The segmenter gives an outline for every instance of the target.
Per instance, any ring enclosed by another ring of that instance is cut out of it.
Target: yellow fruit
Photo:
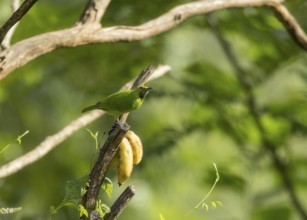
[[[133,168],[133,154],[132,149],[129,142],[127,138],[124,138],[121,142],[119,146],[118,154],[119,154],[118,176],[118,183],[120,187],[130,176],[132,172]]]
[[[134,165],[139,164],[142,159],[143,153],[143,148],[142,143],[140,139],[133,131],[129,130],[126,134],[125,136],[128,140],[131,146],[133,154],[133,163]]]

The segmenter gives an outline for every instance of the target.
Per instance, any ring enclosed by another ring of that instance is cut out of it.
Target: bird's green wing
[[[125,90],[127,91],[123,91],[115,93],[107,97],[100,102],[96,107],[105,111],[110,114],[114,115],[118,117],[120,115],[124,113],[129,112],[139,107],[142,103],[142,101],[140,100],[138,92],[134,90]]]

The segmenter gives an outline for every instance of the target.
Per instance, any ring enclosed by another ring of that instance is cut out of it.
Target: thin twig
[[[11,27],[11,28],[7,33],[3,40],[2,44],[3,48],[8,48],[10,46],[11,40],[12,37],[19,23],[18,21],[16,24]],[[20,4],[20,0],[13,0],[12,3],[11,7],[13,12],[15,12],[18,8]]]
[[[283,161],[279,156],[276,150],[279,147],[270,141],[265,130],[265,128],[261,121],[261,116],[259,112],[257,107],[256,100],[252,87],[246,79],[247,72],[240,64],[232,48],[230,43],[226,40],[221,32],[218,27],[218,22],[214,16],[208,16],[208,21],[220,44],[227,57],[232,65],[234,70],[240,83],[246,94],[247,98],[247,107],[251,116],[253,119],[258,130],[260,134],[262,146],[266,152],[268,152],[271,157],[274,167],[281,177],[284,186],[289,195],[292,202],[297,211],[303,220],[307,220],[307,214],[296,192],[293,184],[291,179],[289,175],[289,171],[286,165]]]
[[[2,42],[5,36],[10,29],[22,18],[37,1],[38,0],[25,0],[21,5],[12,15],[5,24],[1,27],[0,32],[0,44],[2,44]]]
[[[149,67],[142,71],[141,73],[135,80],[131,87],[131,89],[135,89],[140,86],[144,85],[147,80],[148,82],[149,77],[153,75],[154,68],[153,66],[149,66]],[[120,122],[124,123],[126,120],[129,114],[130,113],[124,113],[120,118]]]
[[[37,161],[42,158],[61,143],[72,135],[79,130],[83,128],[103,115],[104,115],[104,111],[92,111],[83,115],[70,123],[58,132],[54,134],[47,137],[47,138],[31,151],[2,166],[0,168],[0,179],[11,175],[19,171],[29,165]],[[148,80],[153,80],[166,74],[171,68],[167,65],[160,65],[154,72]],[[120,90],[126,90],[132,86],[133,82],[132,81],[125,84]]]

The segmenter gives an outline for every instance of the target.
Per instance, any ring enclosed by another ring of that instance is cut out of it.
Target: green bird
[[[146,95],[152,88],[145,86],[141,86],[133,90],[127,90],[118,92],[111,95],[103,99],[102,101],[98,102],[94,105],[89,106],[83,109],[81,113],[96,109],[100,109],[111,115],[115,116],[117,118],[121,115],[125,113],[130,112],[139,108],[140,108]]]

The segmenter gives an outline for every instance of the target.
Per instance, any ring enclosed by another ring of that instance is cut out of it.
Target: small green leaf
[[[214,210],[217,206],[215,202],[210,202],[210,205]]]
[[[84,206],[80,204],[79,205],[78,207],[79,211],[79,217],[85,216],[88,217],[88,213]]]
[[[82,197],[82,193],[84,189],[85,190],[84,186],[86,185],[88,177],[86,176],[75,180],[70,180],[66,182],[65,189],[65,197],[61,203],[55,208],[53,207],[49,210],[51,210],[51,215],[56,214],[58,211],[59,210],[64,207],[72,207],[78,210],[80,210],[80,206],[79,204]],[[79,212],[82,214],[81,212],[82,210]]]
[[[165,219],[161,213],[159,213],[160,220],[165,220]]]
[[[17,136],[19,137],[16,138],[16,141],[19,143],[17,144],[21,144],[22,141],[21,141],[24,136],[29,133],[29,130],[26,131],[22,134]],[[4,152],[11,144],[7,144],[5,147],[0,150],[0,154]]]
[[[21,143],[21,139],[30,132],[29,131],[29,130],[26,131],[22,134],[20,136],[19,134],[16,140],[20,145]]]
[[[105,204],[102,203],[100,199],[99,199],[97,203],[96,210],[100,215],[100,217],[103,217],[105,214],[110,212],[110,208]]]
[[[50,206],[50,215],[55,215],[57,213],[57,209],[53,206]]]
[[[223,207],[223,203],[220,201],[215,201],[215,202],[218,206]]]
[[[201,206],[202,210],[204,208],[206,208],[204,207],[208,205],[204,202]]]
[[[102,187],[102,188],[106,193],[109,198],[111,198],[113,191],[113,185],[112,181],[108,178],[106,177],[104,180],[104,181],[101,187]]]
[[[87,191],[85,187],[82,187],[81,190],[81,196],[85,195],[86,191]]]
[[[85,129],[90,133],[91,137],[95,140],[95,146],[97,150],[99,148],[98,141],[98,136],[99,132],[98,131],[94,134],[90,129]]]

